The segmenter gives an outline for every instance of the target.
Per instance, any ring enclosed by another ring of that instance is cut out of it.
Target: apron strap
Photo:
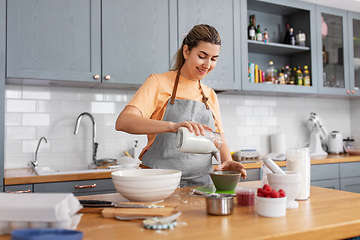
[[[181,70],[180,68],[177,72],[177,75],[176,76],[174,85],[172,94],[171,98],[171,102],[169,103],[174,104],[175,99],[178,85],[179,80],[180,76],[180,70]]]
[[[181,68],[177,71],[177,73],[174,85],[172,94],[170,103],[173,105],[175,101],[177,89],[179,81]],[[209,110],[210,108],[207,102],[208,100],[208,96],[207,98],[201,86],[201,83],[199,79],[198,82],[199,89],[202,95],[202,101],[205,105],[207,110],[208,109]]]

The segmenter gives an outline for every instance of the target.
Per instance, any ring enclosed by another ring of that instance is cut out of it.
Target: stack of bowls
[[[111,173],[113,183],[116,189],[122,196],[130,201],[141,202],[159,202],[170,196],[176,189],[179,185],[181,176],[181,171],[176,170],[164,169],[136,169],[134,170],[123,170],[115,171]]]

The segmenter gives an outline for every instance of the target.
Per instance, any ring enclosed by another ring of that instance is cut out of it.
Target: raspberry
[[[272,189],[270,195],[272,198],[279,198],[279,193],[274,189]]]

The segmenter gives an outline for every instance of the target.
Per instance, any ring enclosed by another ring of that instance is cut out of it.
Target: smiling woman
[[[185,127],[197,135],[204,135],[206,130],[224,133],[220,116],[219,103],[215,92],[200,81],[215,68],[221,50],[221,39],[216,29],[208,25],[202,24],[193,27],[184,39],[180,48],[174,58],[175,62],[169,72],[150,75],[118,117],[115,129],[133,134],[148,134],[148,143],[140,155],[143,165],[153,168],[174,169],[182,171],[180,186],[210,185],[211,181],[209,174],[212,170],[212,154],[198,154],[179,152],[175,146],[175,134],[180,127]],[[218,170],[222,169],[240,172],[245,179],[246,171],[241,164],[232,160],[229,149],[223,136],[220,152],[222,163]]]

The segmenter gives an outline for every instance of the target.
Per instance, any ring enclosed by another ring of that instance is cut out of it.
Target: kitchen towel
[[[286,152],[286,141],[285,134],[273,134],[270,136],[271,148],[271,152],[274,153],[280,153],[285,154]]]

